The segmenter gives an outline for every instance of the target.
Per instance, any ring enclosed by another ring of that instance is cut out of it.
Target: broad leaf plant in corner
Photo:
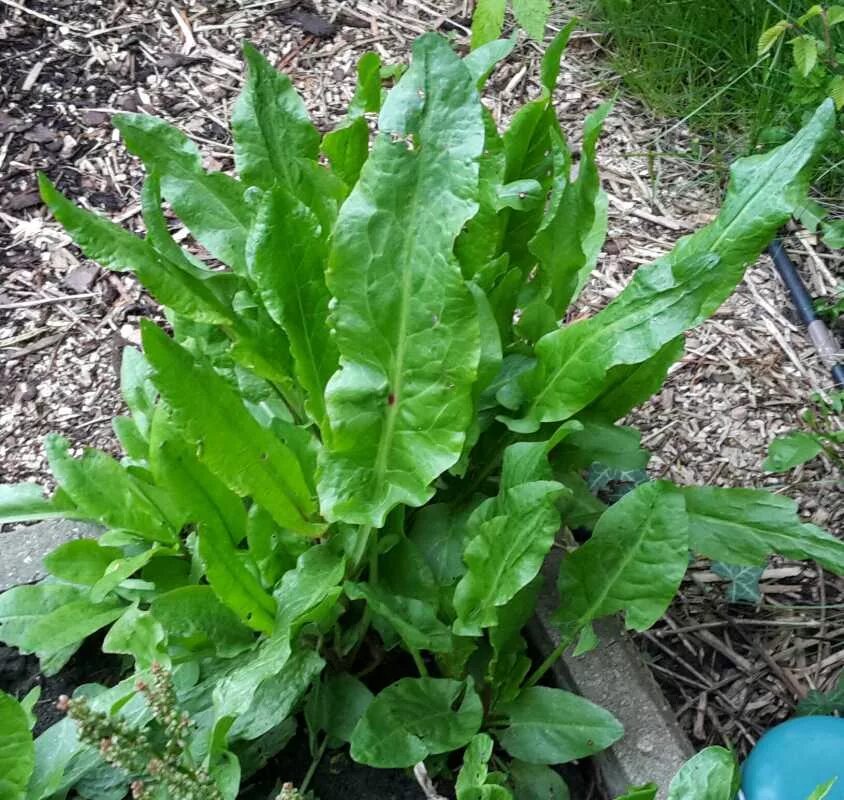
[[[514,44],[496,40],[460,59],[444,39],[431,33],[416,40],[408,71],[387,92],[375,53],[360,59],[357,90],[346,117],[325,136],[316,131],[290,81],[247,45],[247,83],[231,115],[237,177],[206,171],[194,143],[171,125],[147,115],[121,114],[113,119],[128,149],[145,163],[143,239],[71,203],[42,175],[43,201],[88,256],[111,270],[133,272],[165,309],[169,328],[144,323],[142,352],[125,350],[121,383],[129,413],[113,422],[125,455],[121,460],[50,436],[45,448],[58,489],[49,498],[34,484],[4,486],[0,495],[3,522],[62,517],[96,521],[106,529],[100,539],[65,543],[45,559],[51,577],[0,596],[0,640],[38,656],[45,673],[56,673],[89,635],[104,630],[103,651],[125,655],[134,671],[115,687],[85,687],[90,707],[145,726],[152,715],[134,686],[156,663],[171,669],[180,704],[191,714],[190,753],[228,797],[305,723],[315,756],[348,743],[353,760],[372,767],[459,766],[458,798],[507,798],[521,786],[559,786],[550,766],[593,755],[624,735],[613,716],[585,699],[542,683],[544,673],[565,648],[594,646],[593,621],[622,611],[629,629],[645,630],[663,614],[683,577],[690,552],[735,564],[760,565],[774,552],[844,573],[844,542],[799,519],[792,501],[760,491],[644,482],[608,508],[589,492],[583,474],[595,462],[619,469],[641,469],[649,459],[635,431],[616,422],[656,392],[683,351],[683,334],[715,311],[807,192],[807,172],[835,123],[832,102],[824,103],[794,139],[771,152],[737,161],[719,217],[636,274],[618,297],[592,318],[566,323],[567,310],[590,277],[606,232],[606,202],[595,164],[596,145],[609,104],[587,116],[577,172],[551,100],[570,26],[551,43],[541,67],[541,94],[518,111],[503,134],[479,99],[486,77]],[[114,776],[66,718],[37,738],[26,798],[40,800]],[[543,664],[532,664],[521,629],[534,612],[543,564],[554,546],[564,551],[557,583],[562,644]],[[171,238],[162,201],[202,247],[186,251]],[[386,663],[395,679],[374,695],[367,685]]]

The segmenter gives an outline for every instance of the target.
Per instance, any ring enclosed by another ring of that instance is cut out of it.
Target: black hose
[[[821,359],[830,366],[834,383],[837,388],[844,388],[844,364],[839,362],[840,348],[824,322],[815,312],[813,301],[795,266],[785,251],[780,240],[775,239],[767,249],[776,269],[787,288],[800,319],[806,327],[813,344]]]

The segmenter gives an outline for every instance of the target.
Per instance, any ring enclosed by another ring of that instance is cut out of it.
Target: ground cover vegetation
[[[0,595],[0,640],[37,655],[45,674],[58,672],[86,638],[100,631],[103,651],[123,655],[131,668],[115,686],[87,685],[64,704],[71,715],[31,741],[31,704],[0,695],[4,792],[27,798],[151,796],[212,786],[216,796],[230,797],[304,726],[314,755],[348,744],[353,759],[370,767],[454,770],[457,798],[566,797],[554,765],[593,755],[624,735],[617,719],[587,700],[542,682],[563,649],[595,647],[592,621],[621,611],[629,628],[644,631],[663,614],[684,576],[690,552],[732,564],[759,566],[772,554],[811,559],[844,574],[844,543],[801,519],[790,500],[761,491],[643,481],[608,506],[591,492],[584,476],[597,470],[640,471],[649,461],[637,432],[616,422],[657,391],[683,350],[684,333],[717,310],[780,226],[805,202],[810,172],[836,122],[833,101],[824,101],[794,138],[768,153],[738,160],[719,217],[636,274],[619,296],[594,317],[567,322],[567,311],[590,276],[606,233],[606,205],[594,158],[608,103],[586,118],[581,152],[571,152],[550,102],[571,24],[552,41],[541,65],[541,94],[520,109],[502,134],[479,99],[485,80],[515,43],[496,39],[460,59],[445,39],[431,33],[416,41],[408,70],[385,69],[374,53],[361,58],[356,95],[343,122],[321,136],[289,81],[247,44],[248,77],[231,119],[237,176],[207,172],[192,140],[150,115],[118,114],[113,123],[149,172],[142,194],[144,239],[71,203],[42,175],[42,199],[86,254],[111,270],[133,272],[165,310],[169,331],[148,321],[142,328],[143,349],[123,352],[122,388],[129,414],[113,421],[123,459],[52,437],[44,444],[58,488],[50,496],[32,483],[0,487],[0,521],[11,522],[60,517],[96,521],[106,529],[100,539],[69,541],[46,558],[50,578]],[[535,609],[543,562],[554,546],[566,550],[556,585],[562,644],[539,665],[530,658],[522,630]],[[672,798],[731,797],[738,776],[731,753],[710,747],[677,776]],[[170,235],[162,201],[190,230],[199,248],[183,249]],[[382,689],[373,678],[398,663],[408,668]]]
[[[824,97],[833,97],[839,110],[839,129],[841,125],[844,32],[841,5],[811,4],[801,0],[754,0],[738,3],[727,0],[671,0],[600,0],[584,7],[609,33],[614,65],[628,86],[658,112],[686,120],[701,136],[704,145],[697,157],[711,161],[712,166],[723,168],[731,155],[766,149],[789,138]],[[815,188],[838,213],[844,181],[844,146],[840,137],[829,146],[815,174]]]

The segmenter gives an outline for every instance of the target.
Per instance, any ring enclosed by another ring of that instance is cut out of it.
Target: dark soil
[[[98,683],[108,686],[114,685],[120,677],[121,658],[101,653],[101,637],[88,639],[61,671],[53,676],[44,676],[40,671],[38,660],[34,655],[23,655],[15,648],[0,644],[0,689],[20,700],[36,686],[41,687],[41,694],[33,710],[37,720],[34,730],[36,736],[61,719],[64,715],[56,709],[56,702],[61,695],[72,695],[75,689],[83,684]]]

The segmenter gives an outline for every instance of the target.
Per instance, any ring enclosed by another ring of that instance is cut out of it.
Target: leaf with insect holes
[[[328,383],[325,396],[330,427],[329,445],[321,455],[318,486],[321,510],[328,520],[381,526],[389,510],[399,503],[419,506],[432,496],[431,482],[459,459],[472,413],[472,390],[480,354],[480,338],[475,303],[452,256],[453,243],[464,222],[475,213],[478,187],[478,159],[483,145],[481,106],[470,73],[442,38],[429,34],[415,41],[413,63],[388,97],[380,116],[381,131],[354,189],[343,206],[334,229],[327,279],[336,304],[330,318],[340,355],[340,369]]]
[[[808,184],[807,170],[820,151],[834,124],[834,106],[828,99],[790,142],[765,154],[739,159],[731,169],[732,178],[721,212],[714,222],[692,235],[681,239],[670,253],[649,266],[638,269],[632,281],[613,302],[596,315],[548,333],[536,344],[537,367],[519,379],[528,404],[523,418],[507,422],[513,431],[536,431],[541,423],[566,419],[588,405],[606,389],[610,370],[617,365],[643,363],[685,330],[702,322],[724,301],[744,274],[745,267],[754,259],[805,196]]]

